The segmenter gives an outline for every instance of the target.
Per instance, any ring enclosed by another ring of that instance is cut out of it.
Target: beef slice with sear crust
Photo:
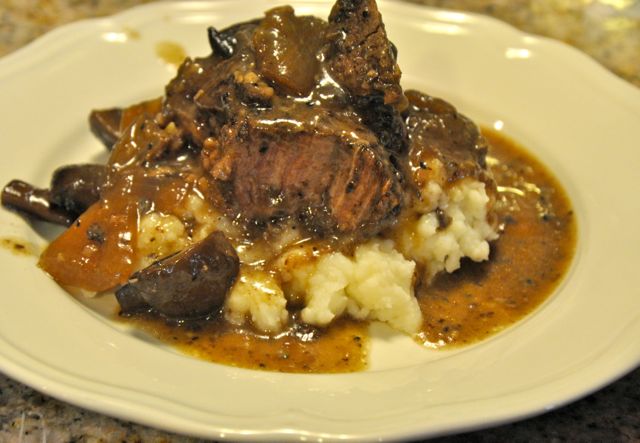
[[[354,96],[384,95],[384,104],[396,104],[404,101],[400,83],[401,72],[397,64],[392,44],[388,40],[382,18],[374,0],[338,0],[334,6],[329,17],[329,29],[327,33],[328,48],[327,63],[331,76]]]
[[[362,117],[364,124],[371,128],[385,148],[396,153],[406,153],[408,145],[407,133],[400,113],[406,108],[407,102],[400,85],[401,71],[397,64],[395,47],[388,39],[381,15],[374,0],[338,0],[331,11],[326,37],[325,55],[328,72],[339,84],[349,92],[354,106]]]
[[[205,165],[221,186],[223,196],[235,213],[248,220],[265,221],[291,216],[301,221],[308,230],[320,234],[361,232],[366,233],[378,232],[393,222],[403,203],[403,193],[394,169],[387,159],[380,145],[363,140],[347,140],[335,134],[305,131],[283,131],[277,128],[262,129],[256,121],[244,121],[228,129],[212,148],[203,151]],[[352,124],[346,120],[343,125]]]

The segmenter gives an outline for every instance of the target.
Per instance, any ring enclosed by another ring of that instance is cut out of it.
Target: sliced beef
[[[321,234],[353,232],[368,233],[377,232],[390,224],[403,205],[403,194],[396,172],[373,135],[365,127],[359,127],[348,120],[333,122],[333,126],[341,125],[345,133],[361,134],[362,138],[346,139],[333,133],[323,133],[319,131],[288,131],[272,127],[261,128],[256,121],[246,120],[228,129],[211,150],[205,150],[204,164],[221,186],[224,196],[234,212],[251,221],[266,221],[289,216],[297,217],[310,231]]]

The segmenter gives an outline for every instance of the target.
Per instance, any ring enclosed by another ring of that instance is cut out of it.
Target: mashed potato
[[[462,258],[467,257],[477,262],[487,260],[490,252],[489,241],[496,239],[498,235],[487,220],[489,199],[483,182],[467,179],[457,183],[445,193],[438,184],[429,183],[429,195],[438,203],[435,210],[422,214],[416,222],[408,225],[401,233],[398,246],[400,251],[407,257],[422,263],[431,277],[444,270],[450,273],[458,269]],[[446,226],[441,226],[440,218],[447,221]],[[435,211],[441,211],[440,215]]]
[[[293,247],[300,239],[299,233],[288,226],[270,246],[270,252],[275,258],[269,272],[249,265],[265,254],[264,247],[248,247],[244,243],[236,246],[241,261],[245,266],[226,300],[223,313],[229,322],[239,325],[249,321],[259,330],[271,334],[281,331],[289,320],[288,306],[301,307],[301,318],[304,323],[324,327],[340,316],[347,315],[357,319],[381,321],[400,331],[410,334],[417,332],[423,318],[413,289],[417,262],[421,264],[430,278],[443,271],[452,272],[460,267],[460,261],[464,256],[478,262],[489,258],[489,242],[498,236],[487,218],[490,202],[483,182],[466,178],[445,190],[436,171],[422,187],[420,201],[413,207],[418,213],[417,221],[404,225],[393,241],[374,239],[356,247],[352,257],[336,251],[320,255],[303,246]],[[175,214],[151,213],[143,216],[139,224],[138,249],[141,253],[140,268],[177,251],[217,230],[221,230],[230,238],[236,237],[233,224],[225,217],[215,212],[200,196],[193,194],[186,197],[183,206],[175,209]]]
[[[408,333],[416,332],[421,322],[421,312],[413,292],[413,278],[415,263],[406,259],[393,248],[393,242],[388,241],[372,241],[356,247],[353,259],[339,253],[332,253],[323,257],[306,272],[295,273],[293,277],[299,280],[294,283],[306,289],[306,307],[301,311],[302,320],[313,325],[326,326],[336,317],[346,312],[353,317],[359,319],[380,320],[399,330]]]
[[[286,308],[287,301],[282,290],[272,276],[264,272],[258,272],[254,271],[240,276],[228,296],[225,303],[225,318],[233,324],[242,325],[249,318],[256,328],[267,333],[279,332],[284,326],[288,319],[288,312]]]
[[[175,216],[153,212],[142,217],[139,223],[139,228],[137,244],[140,262],[138,268],[144,268],[159,259],[170,255],[183,249],[188,245],[189,241],[184,225],[180,219]]]
[[[138,237],[137,241],[138,261],[136,268],[141,269],[160,259],[179,251],[191,244],[200,241],[216,230],[221,230],[226,233],[233,233],[233,227],[230,221],[222,215],[216,212],[198,194],[192,193],[187,195],[183,202],[183,205],[174,209],[174,214],[168,214],[157,212],[148,213],[141,217],[138,226]]]

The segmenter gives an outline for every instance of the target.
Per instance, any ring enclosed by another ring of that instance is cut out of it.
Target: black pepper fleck
[[[91,241],[95,242],[99,244],[103,244],[106,239],[106,235],[104,230],[98,223],[94,223],[90,225],[86,232],[87,238]]]

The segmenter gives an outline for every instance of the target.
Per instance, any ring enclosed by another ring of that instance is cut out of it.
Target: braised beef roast
[[[297,218],[309,231],[320,235],[357,232],[374,234],[390,225],[405,204],[401,173],[390,159],[390,155],[406,151],[406,131],[398,108],[406,102],[399,83],[400,72],[375,4],[371,1],[341,1],[336,4],[328,23],[313,17],[297,17],[291,7],[281,7],[268,11],[264,19],[235,26],[223,32],[210,31],[214,53],[209,57],[186,61],[167,88],[163,116],[185,130],[190,142],[202,149],[202,161],[229,211],[250,222],[263,222],[290,217]]]
[[[415,172],[434,157],[442,161],[451,180],[470,175],[483,179],[486,172],[484,161],[486,146],[476,127],[445,102],[401,89],[396,47],[389,41],[375,0],[337,0],[327,21],[309,16],[296,16],[292,7],[284,6],[266,12],[265,17],[219,30],[212,27],[207,30],[212,53],[206,57],[185,60],[174,79],[167,85],[165,97],[131,106],[94,111],[89,118],[92,131],[111,151],[109,163],[103,167],[90,165],[64,169],[57,173],[50,189],[38,189],[23,182],[12,182],[3,190],[2,204],[30,215],[68,225],[90,205],[112,192],[115,183],[127,183],[159,173],[168,177],[181,156],[199,160],[195,174],[202,194],[243,228],[259,229],[291,219],[315,238],[332,237],[368,238],[393,225],[417,194]],[[117,292],[124,311],[153,308],[162,314],[173,317],[201,316],[218,309],[238,273],[238,256],[220,232],[185,251],[159,261],[132,276],[130,281]],[[141,200],[137,209],[139,215],[148,209]],[[205,288],[212,285],[217,289],[207,296]],[[139,172],[126,175],[134,167]]]

